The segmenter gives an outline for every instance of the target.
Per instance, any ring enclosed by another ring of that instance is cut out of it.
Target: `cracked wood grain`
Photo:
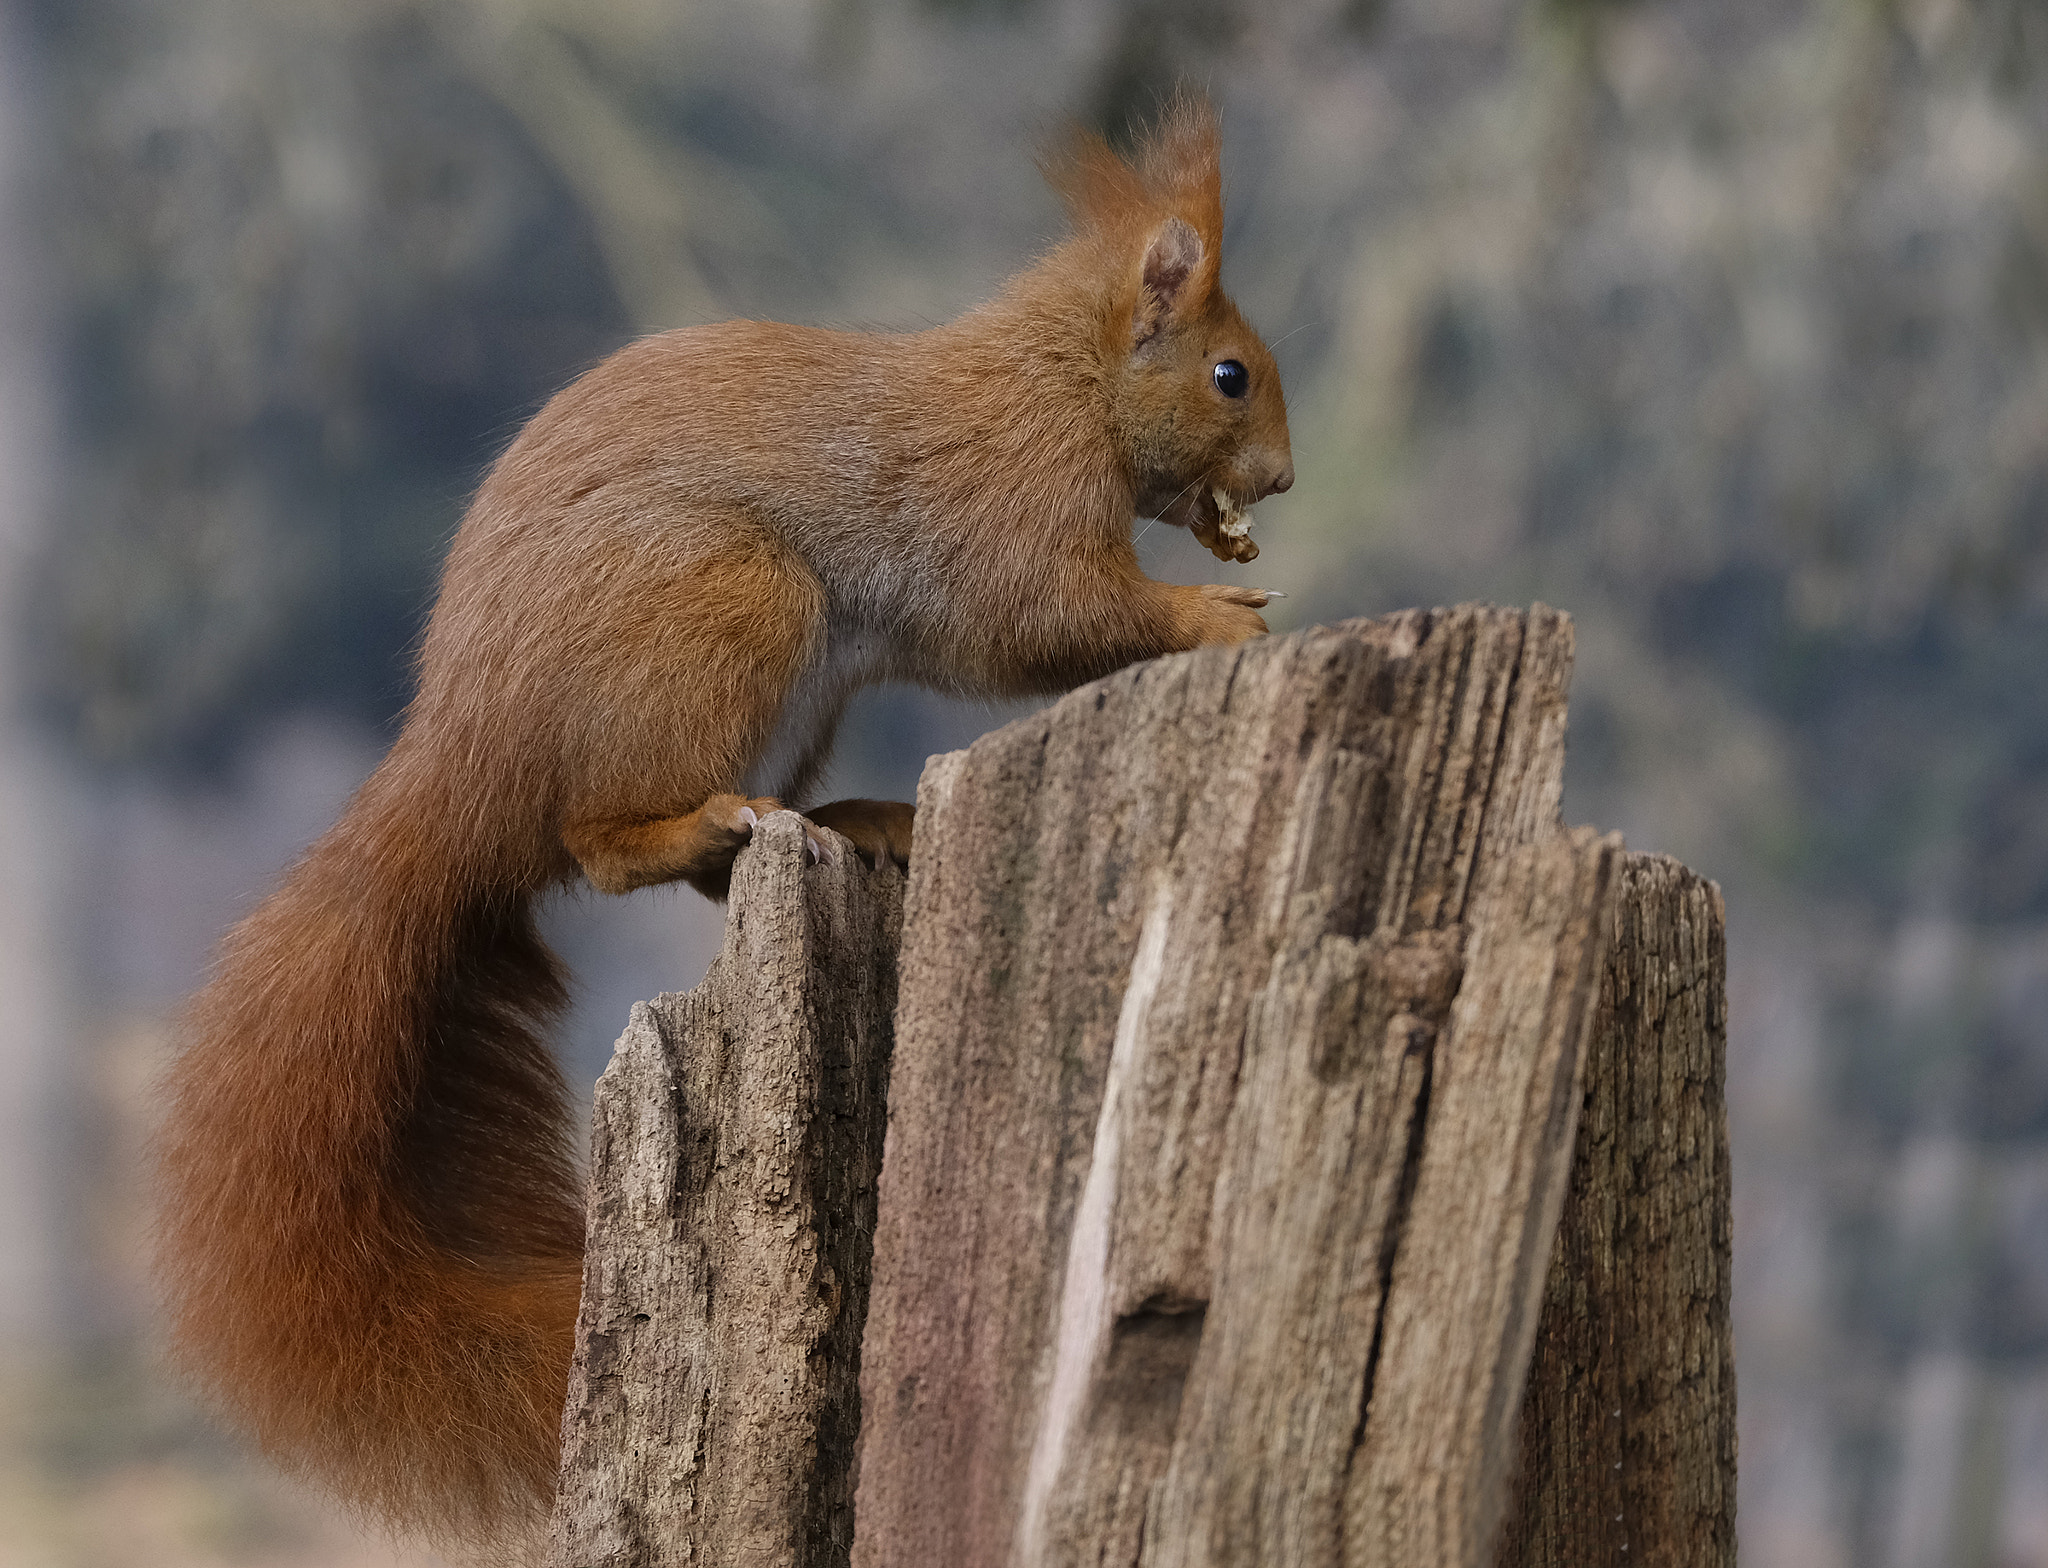
[[[862,1380],[865,1416],[854,1562],[862,1568],[1079,1564],[1479,1564],[1490,1556],[1516,1447],[1516,1418],[1577,1123],[1580,1063],[1606,951],[1617,841],[1557,826],[1571,629],[1560,615],[1467,608],[1355,623],[1137,666],[927,767],[906,920],[895,1072]]]

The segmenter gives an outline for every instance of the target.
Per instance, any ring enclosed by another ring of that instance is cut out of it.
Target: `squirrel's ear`
[[[1204,250],[1203,241],[1192,225],[1178,217],[1170,217],[1152,234],[1143,257],[1138,295],[1133,314],[1133,348],[1142,347],[1174,317],[1184,315],[1197,301]]]

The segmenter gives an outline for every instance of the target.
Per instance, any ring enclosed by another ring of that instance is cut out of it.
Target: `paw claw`
[[[749,832],[758,826],[758,817],[751,807],[743,806],[740,810],[739,815]]]

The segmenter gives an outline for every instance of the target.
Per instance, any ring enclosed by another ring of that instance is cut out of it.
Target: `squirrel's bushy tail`
[[[465,863],[463,822],[477,810],[442,812],[407,789],[395,755],[278,891],[229,936],[215,976],[193,1002],[160,1136],[160,1266],[177,1358],[284,1463],[398,1523],[440,1533],[506,1529],[532,1520],[552,1494],[580,1270],[582,1220],[563,1084],[541,1034],[564,1000],[562,976],[532,923],[530,873]]]

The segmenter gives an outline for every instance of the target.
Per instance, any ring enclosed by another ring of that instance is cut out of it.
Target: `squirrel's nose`
[[[1278,493],[1282,493],[1290,489],[1294,481],[1294,471],[1290,463],[1280,467],[1268,480],[1262,490],[1262,497]]]

